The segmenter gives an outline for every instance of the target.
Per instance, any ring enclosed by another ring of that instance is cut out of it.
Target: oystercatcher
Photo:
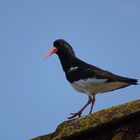
[[[54,53],[57,54],[60,60],[61,64],[66,76],[66,78],[70,83],[74,89],[80,92],[84,93],[88,95],[88,101],[79,111],[75,113],[71,113],[72,116],[67,119],[71,119],[74,118],[78,116],[81,117],[81,115],[84,109],[90,104],[91,104],[91,107],[89,113],[90,115],[92,112],[93,107],[95,100],[95,95],[98,93],[102,93],[109,92],[114,90],[119,89],[132,85],[137,85],[138,80],[136,79],[129,78],[116,75],[108,71],[104,70],[101,69],[97,67],[87,63],[77,58],[74,52],[74,51],[69,43],[62,39],[57,39],[59,40],[55,40],[53,44],[53,47],[49,52],[45,54],[45,58],[47,58]]]

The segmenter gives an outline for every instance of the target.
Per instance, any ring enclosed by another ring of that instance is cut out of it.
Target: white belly
[[[85,93],[89,95],[94,95],[98,93],[102,93],[111,91],[117,89],[121,87],[129,85],[127,83],[119,82],[110,82],[106,83],[107,79],[101,79],[89,78],[85,80],[80,80],[72,83],[72,87],[78,91],[81,92]]]

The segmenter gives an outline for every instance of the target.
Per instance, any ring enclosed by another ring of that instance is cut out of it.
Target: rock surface
[[[38,138],[34,138],[31,140],[71,140],[75,139],[80,140],[140,140],[140,100],[135,100],[137,101],[132,101],[118,106],[110,107],[112,108],[102,110],[82,118],[78,118],[73,120],[69,120],[62,123],[57,127],[56,131],[50,134],[42,136],[36,137]]]

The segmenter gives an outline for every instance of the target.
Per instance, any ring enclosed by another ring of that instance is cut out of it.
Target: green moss
[[[124,117],[129,116],[129,115],[140,111],[140,100],[135,100],[137,101],[134,101],[117,106],[109,108],[110,109],[105,109],[92,114],[84,117],[83,118],[79,118],[72,120],[66,121],[59,125],[57,128],[55,132],[49,135],[44,136],[32,139],[33,140],[53,140],[62,139],[65,137],[71,136],[80,133],[82,133],[91,129],[95,129],[98,127],[108,123],[116,121],[123,118]]]

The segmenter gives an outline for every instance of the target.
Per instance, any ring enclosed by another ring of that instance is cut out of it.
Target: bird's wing
[[[67,79],[72,82],[75,81],[82,79],[80,78],[84,79],[91,78],[103,79],[107,79],[107,82],[124,82],[130,84],[136,84],[137,82],[137,80],[135,79],[128,78],[116,75],[108,71],[104,70],[101,69],[94,66],[89,65],[91,66],[87,67],[79,67],[75,70],[71,71],[67,74],[66,75]]]

